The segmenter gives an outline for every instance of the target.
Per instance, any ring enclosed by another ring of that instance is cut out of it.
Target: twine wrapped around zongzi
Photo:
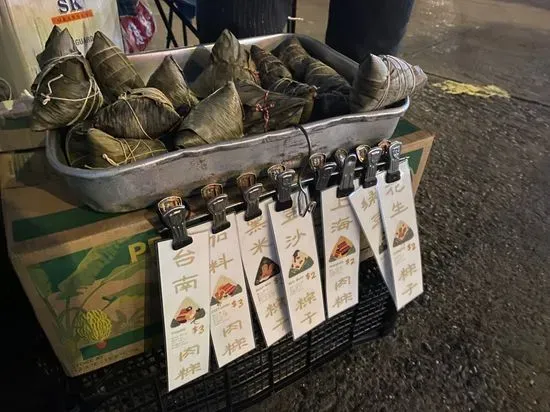
[[[235,86],[234,82],[228,82],[225,86],[219,89],[205,99],[198,103],[181,123],[174,140],[175,145],[180,148],[184,148],[208,144],[212,144],[224,141],[237,139],[243,137],[243,108]]]
[[[81,56],[81,54],[77,48],[72,37],[67,29],[61,30],[58,26],[54,26],[45,44],[44,50],[36,56],[37,61],[41,70],[45,68],[49,63],[62,57],[69,56]]]
[[[351,112],[363,112],[381,109],[387,106],[399,101],[412,94],[423,87],[427,81],[427,77],[420,67],[411,65],[405,61],[396,57],[388,55],[377,56],[372,54],[361,63],[355,77],[352,90],[350,96],[350,106]]]
[[[88,131],[91,127],[91,121],[87,120],[76,124],[67,132],[65,139],[65,154],[67,159],[67,163],[69,166],[82,168],[86,164],[89,151],[87,135]]]
[[[7,100],[12,100],[12,90],[10,85],[7,80],[4,79],[0,77],[0,102]]]
[[[244,129],[245,133],[261,133],[273,130],[277,130],[294,125],[299,124],[304,107],[307,103],[307,100],[295,97],[290,97],[286,95],[266,90],[251,82],[247,81],[236,81],[235,85],[244,109]]]
[[[101,109],[93,119],[93,126],[117,138],[134,139],[156,139],[170,132],[180,121],[180,117],[167,97],[160,90],[153,88],[140,88],[121,95],[117,101]]]
[[[107,101],[113,102],[118,96],[132,89],[141,88],[145,87],[144,82],[124,53],[106,36],[99,31],[95,33],[93,43],[86,55],[98,83]]]
[[[204,98],[230,81],[243,80],[248,80],[259,84],[259,77],[256,71],[256,67],[247,49],[239,43],[237,39],[229,30],[225,29],[216,41],[212,49],[210,58],[211,62],[192,85],[192,89],[200,98]]]
[[[296,37],[293,37],[281,43],[272,53],[279,58],[290,70],[295,80],[301,81],[305,80],[306,71],[310,63],[314,60],[304,48]]]
[[[278,80],[269,87],[269,90],[289,96],[294,97],[298,97],[306,100],[306,103],[302,112],[300,123],[305,123],[310,119],[314,107],[315,99],[317,95],[317,90],[315,86],[311,86],[288,78],[283,78]]]
[[[87,61],[81,56],[65,56],[53,60],[40,72],[34,82],[34,90],[35,98],[33,104],[31,130],[36,131],[50,130],[72,125],[91,117],[103,105],[103,98],[99,87],[94,78]]]
[[[152,87],[162,91],[172,103],[178,113],[182,116],[186,116],[189,112],[199,101],[187,84],[181,68],[177,63],[172,56],[166,56],[163,61],[151,76],[146,87]]]

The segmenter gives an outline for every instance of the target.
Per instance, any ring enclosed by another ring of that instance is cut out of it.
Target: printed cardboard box
[[[28,186],[34,186],[53,181],[58,180],[59,177],[48,164],[44,148],[39,149],[0,153],[0,187],[3,189],[8,188]]]
[[[37,186],[8,188],[3,191],[2,200],[7,243],[11,260],[39,321],[68,375],[76,376],[140,353],[162,342],[161,310],[153,243],[160,238],[156,229],[158,218],[153,210],[143,210],[119,215],[98,213],[80,205],[65,192],[57,182]],[[433,139],[431,134],[414,130],[410,124],[402,123],[397,132],[408,135],[400,137],[414,173],[414,187],[418,186]]]

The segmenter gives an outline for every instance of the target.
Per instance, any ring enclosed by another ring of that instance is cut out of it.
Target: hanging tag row
[[[159,201],[158,207],[161,218],[170,231],[172,239],[157,242],[157,254],[159,266],[168,378],[168,391],[173,390],[209,372],[210,346],[210,280],[204,269],[209,264],[208,241],[208,232],[198,233],[191,238],[187,233],[186,221],[188,210],[180,197],[172,196]]]
[[[280,265],[270,223],[268,204],[274,201],[270,199],[259,203],[260,196],[263,191],[263,185],[256,182],[256,176],[252,173],[247,173],[238,177],[237,184],[243,196],[246,207],[245,211],[238,213],[236,217],[241,251],[241,257],[258,318],[266,344],[269,346],[288,334],[291,330],[287,305]]]
[[[295,340],[317,326],[325,320],[321,280],[315,234],[311,213],[306,213],[303,217],[298,213],[297,194],[291,192],[295,174],[294,170],[287,170],[281,165],[274,165],[267,172],[276,185],[277,201],[268,205],[273,234],[282,273],[293,335]]]

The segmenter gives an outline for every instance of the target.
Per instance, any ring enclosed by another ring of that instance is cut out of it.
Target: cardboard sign
[[[197,232],[207,230],[209,234],[210,263],[204,270],[210,273],[210,283],[211,335],[218,365],[221,367],[254,349],[255,345],[248,298],[241,258],[235,214],[229,214],[226,219],[231,223],[229,228],[216,234],[212,234],[210,222],[188,230],[191,236]]]
[[[381,273],[395,302],[395,292],[391,270],[391,264],[386,240],[381,219],[377,190],[376,185],[368,188],[359,187],[349,198],[357,219],[373,253]]]
[[[337,198],[337,186],[321,191],[321,198],[323,226],[325,272],[325,287],[327,311],[329,318],[349,308],[358,303],[358,277],[360,242],[360,227],[357,221],[348,197]]]
[[[381,214],[390,255],[394,286],[394,297],[396,306],[398,310],[421,294],[423,290],[422,269],[419,238],[414,200],[411,181],[411,173],[407,160],[399,165],[400,179],[392,183],[386,183],[386,171],[378,176],[377,190],[380,203]]]
[[[241,257],[260,324],[267,346],[271,345],[286,335],[291,331],[290,322],[280,265],[270,223],[268,204],[273,201],[269,200],[259,204],[262,215],[249,221],[245,221],[245,212],[237,213],[237,222],[241,252]]]
[[[206,269],[209,261],[208,242],[208,234],[204,232],[194,235],[192,244],[178,250],[173,250],[171,239],[158,242],[157,247],[161,290],[168,379],[168,390],[171,391],[209,372],[210,338],[210,280]]]
[[[325,320],[322,288],[315,235],[312,217],[309,212],[304,218],[299,216],[297,202],[297,195],[293,194],[293,207],[280,212],[275,211],[275,202],[268,205],[275,242],[282,272],[293,334],[295,340]]]

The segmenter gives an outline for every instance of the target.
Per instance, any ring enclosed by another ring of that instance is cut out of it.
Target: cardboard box
[[[159,237],[156,227],[159,220],[153,210],[144,210],[118,215],[98,213],[80,205],[63,191],[59,184],[9,188],[3,191],[2,201],[9,254],[21,282],[36,314],[67,374],[71,376],[79,375],[143,352],[162,340],[162,328],[155,259],[153,255],[154,243]],[[414,173],[414,188],[418,186],[434,138],[430,133],[405,129],[410,134],[400,137]]]
[[[0,102],[0,152],[9,152],[19,150],[33,149],[45,146],[46,132],[32,132],[30,128],[32,104],[32,98],[24,97],[17,101],[8,101]]]
[[[1,189],[28,186],[34,186],[49,182],[55,181],[60,178],[49,165],[46,157],[45,150],[43,148],[31,150],[4,153],[0,153],[0,185]]]

